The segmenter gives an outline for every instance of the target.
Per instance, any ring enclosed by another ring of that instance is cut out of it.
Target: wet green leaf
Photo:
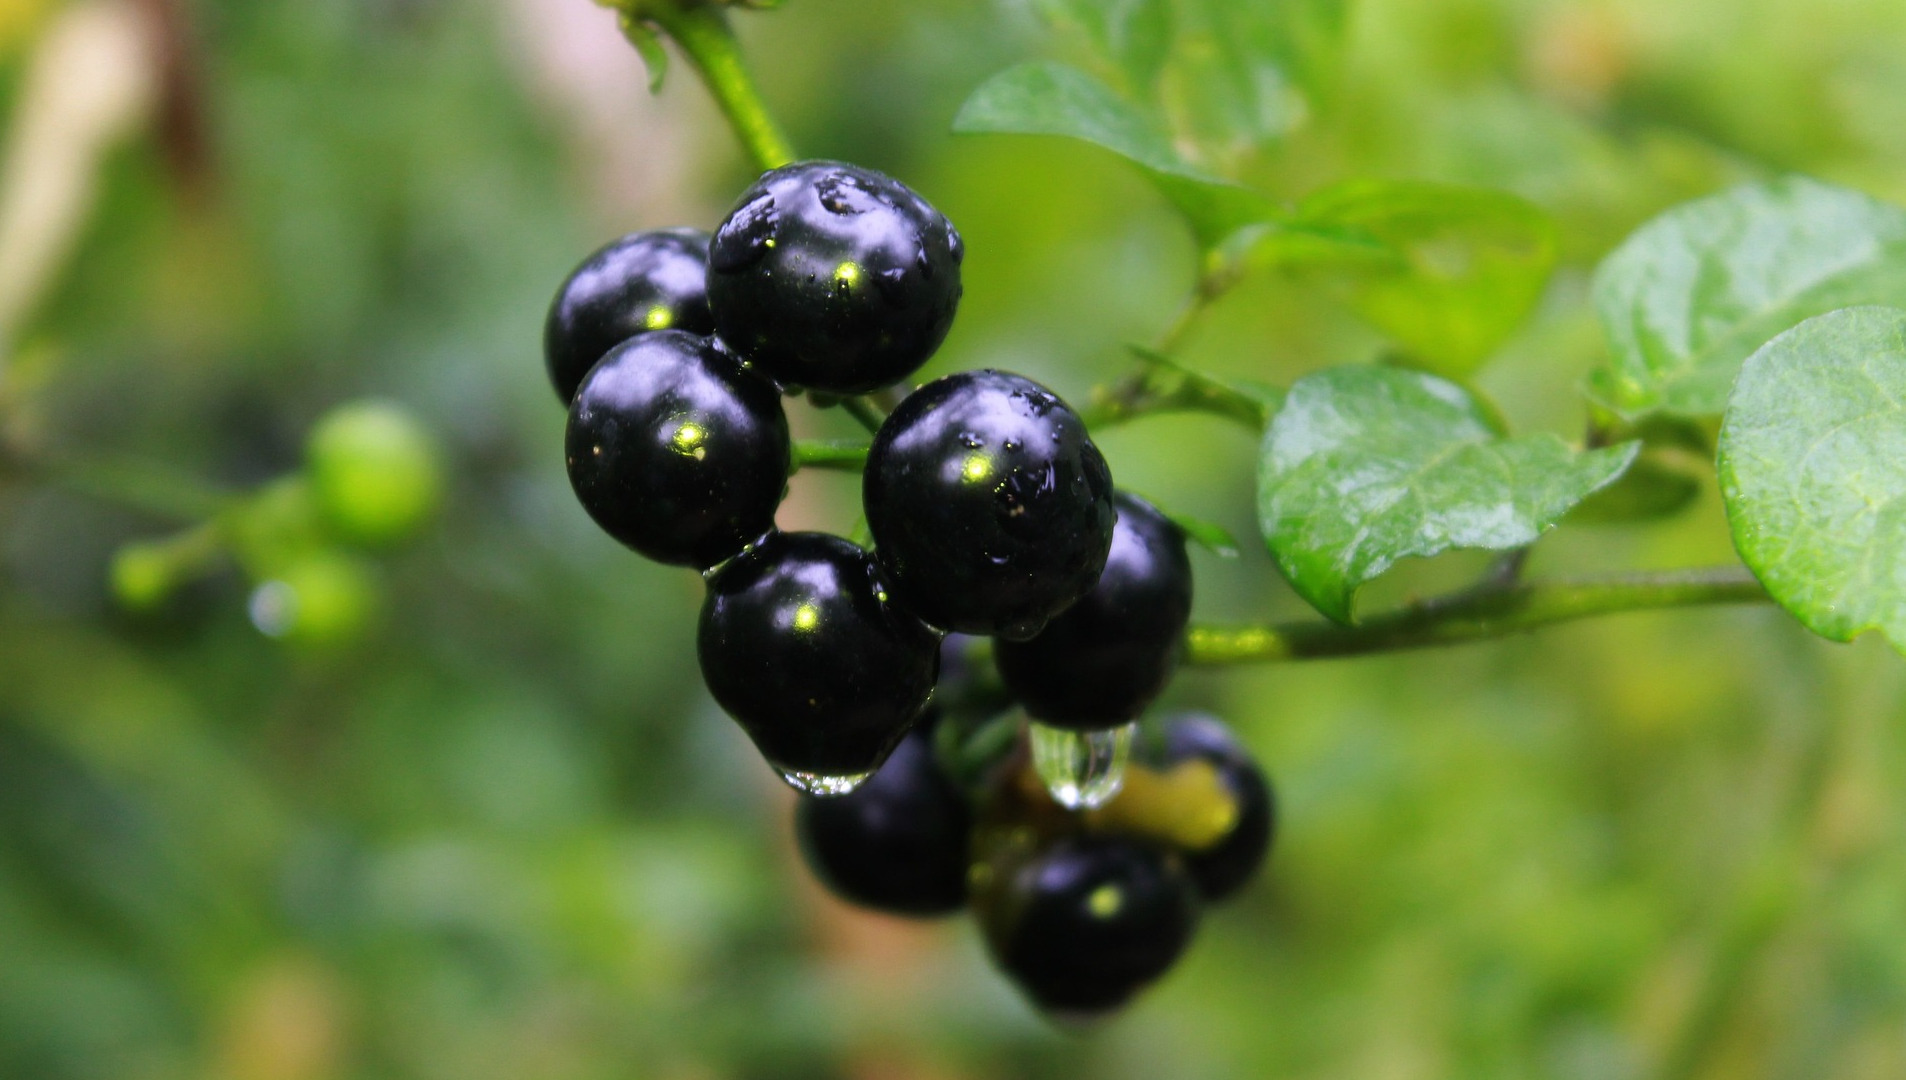
[[[995,75],[971,93],[954,120],[953,131],[971,134],[985,133],[1054,135],[1083,140],[1118,154],[1142,167],[1167,198],[1185,215],[1202,245],[1211,248],[1246,225],[1279,219],[1281,212],[1269,198],[1252,190],[1212,177],[1182,159],[1157,123],[1092,76],[1063,64],[1040,62],[1020,65]]]
[[[1487,413],[1463,387],[1431,374],[1375,366],[1343,366],[1308,376],[1296,382],[1264,437],[1259,464],[1258,505],[1260,526],[1275,561],[1295,590],[1326,616],[1349,623],[1355,590],[1402,558],[1431,556],[1452,548],[1508,550],[1528,545],[1559,520],[1568,510],[1621,475],[1639,450],[1636,442],[1587,452],[1575,450],[1550,433],[1509,439],[1496,432]]]
[[[1721,413],[1742,360],[1768,340],[1805,319],[1834,309],[1864,304],[1906,304],[1906,211],[1853,191],[1799,176],[1743,186],[1674,208],[1643,226],[1603,262],[1596,275],[1595,300],[1613,353],[1610,365],[1595,376],[1595,392],[1614,410],[1631,417],[1657,411],[1699,416]]]
[[[1844,642],[1875,628],[1906,651],[1906,310],[1865,306],[1812,317],[1766,344],[1746,360],[1726,411],[1719,448],[1721,484],[1736,548],[1770,594],[1812,631]]]

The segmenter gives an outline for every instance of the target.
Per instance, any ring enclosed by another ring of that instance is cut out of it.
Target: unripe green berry
[[[433,439],[407,410],[391,402],[363,401],[338,406],[321,419],[310,435],[305,458],[320,512],[328,525],[342,539],[369,546],[387,545],[409,536],[433,514],[442,499],[443,480],[438,449]]]

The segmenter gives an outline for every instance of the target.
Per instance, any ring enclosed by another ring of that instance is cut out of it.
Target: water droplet
[[[963,239],[957,229],[949,222],[946,227],[946,237],[950,253],[956,263],[963,261],[964,251]]]
[[[247,608],[251,621],[260,632],[269,637],[281,638],[289,633],[296,621],[298,602],[297,592],[287,583],[275,580],[262,583],[253,590],[248,600]]]
[[[709,266],[717,272],[732,273],[758,262],[774,245],[774,236],[778,227],[778,211],[772,194],[764,192],[731,214],[718,231],[711,245]]]
[[[1072,810],[1094,809],[1107,803],[1122,787],[1127,760],[1136,729],[1136,723],[1104,731],[1078,732],[1049,727],[1035,722],[1030,725],[1030,739],[1035,769],[1055,801]]]
[[[915,265],[924,279],[931,280],[935,272],[933,264],[924,245],[920,245],[916,250]]]
[[[958,440],[962,446],[968,449],[982,449],[985,444],[984,438],[975,432],[966,431],[959,433]]]
[[[777,770],[786,783],[805,794],[822,797],[835,797],[850,793],[873,775],[872,771],[853,774],[830,775],[794,770]]]
[[[855,216],[878,208],[882,205],[881,200],[856,177],[846,173],[836,173],[820,180],[815,187],[817,197],[822,207],[831,213],[840,216]]]
[[[1016,439],[1009,439],[1004,442],[1003,447],[1006,452],[1017,452],[1023,447],[1021,441]]]
[[[874,278],[876,286],[887,301],[898,306],[905,306],[908,299],[906,287],[906,272],[904,268],[895,267],[878,272]]]

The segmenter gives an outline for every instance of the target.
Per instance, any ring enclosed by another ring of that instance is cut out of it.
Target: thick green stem
[[[631,16],[654,25],[675,41],[696,69],[742,144],[762,172],[793,162],[794,151],[768,111],[744,61],[734,34],[722,9],[704,0],[654,0],[632,5]]]
[[[869,443],[851,440],[796,440],[792,447],[791,472],[805,468],[816,468],[858,472],[864,468],[870,448]]]
[[[1351,627],[1321,621],[1237,626],[1193,626],[1187,633],[1187,663],[1202,666],[1322,659],[1465,643],[1502,637],[1576,619],[1623,612],[1694,606],[1767,602],[1769,598],[1758,582],[1742,567],[1628,574],[1588,579],[1486,584],[1465,592],[1380,615]]]

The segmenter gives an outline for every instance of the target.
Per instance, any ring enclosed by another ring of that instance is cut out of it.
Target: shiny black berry
[[[700,618],[698,650],[702,674],[715,700],[744,728],[768,762],[792,782],[808,790],[838,792],[879,766],[929,702],[938,670],[939,636],[892,602],[880,570],[867,552],[842,538],[820,533],[774,533],[721,568],[710,580]]]
[[[834,894],[854,904],[901,916],[926,917],[953,914],[965,904],[971,815],[959,790],[942,772],[935,761],[930,723],[924,719],[897,747],[875,775],[849,794],[833,798],[803,797],[796,811],[796,830],[807,866]]]
[[[1113,498],[1118,516],[1105,569],[1092,589],[1027,642],[999,641],[995,653],[998,669],[1008,689],[1032,717],[1053,726],[1077,730],[1107,729],[1135,720],[1168,683],[1175,668],[1192,603],[1192,577],[1183,531],[1148,503],[1122,491]]]
[[[1219,777],[1238,804],[1237,822],[1223,841],[1203,851],[1183,853],[1185,868],[1206,900],[1217,901],[1233,895],[1256,875],[1268,852],[1275,833],[1276,807],[1273,789],[1253,758],[1224,724],[1214,718],[1196,713],[1174,715],[1163,723],[1159,763],[1167,766],[1189,760],[1206,760],[1218,770]]]
[[[782,383],[843,394],[860,393],[893,384],[919,368],[937,349],[951,326],[961,294],[962,242],[946,218],[903,184],[878,172],[832,161],[808,161],[773,169],[747,190],[716,233],[710,252],[707,291],[718,335],[760,369]]]
[[[1033,381],[1003,371],[981,370],[946,376],[915,391],[888,417],[874,439],[864,475],[864,509],[880,561],[889,572],[900,600],[928,622],[947,630],[1028,639],[1090,590],[1104,568],[1114,522],[1111,473],[1076,414],[1052,393]]]
[[[673,328],[699,334],[711,334],[714,326],[706,298],[706,271],[710,239],[707,233],[692,229],[668,229],[628,234],[595,252],[570,274],[555,297],[547,315],[544,332],[545,361],[550,380],[562,402],[569,403],[589,369],[614,346],[640,333]]]
[[[1040,1008],[1056,1013],[1087,1016],[1119,1008],[1170,968],[1190,941],[1199,918],[1196,890],[1166,851],[1121,837],[1078,835],[1059,839],[1041,853],[1003,870],[1005,879],[984,885],[979,914],[995,961]]]
[[[790,436],[778,392],[705,338],[673,330],[638,335],[613,349],[589,373],[573,400],[565,439],[569,480],[585,510],[611,535],[642,554],[661,562],[705,568],[728,558],[771,528],[789,468]]]

